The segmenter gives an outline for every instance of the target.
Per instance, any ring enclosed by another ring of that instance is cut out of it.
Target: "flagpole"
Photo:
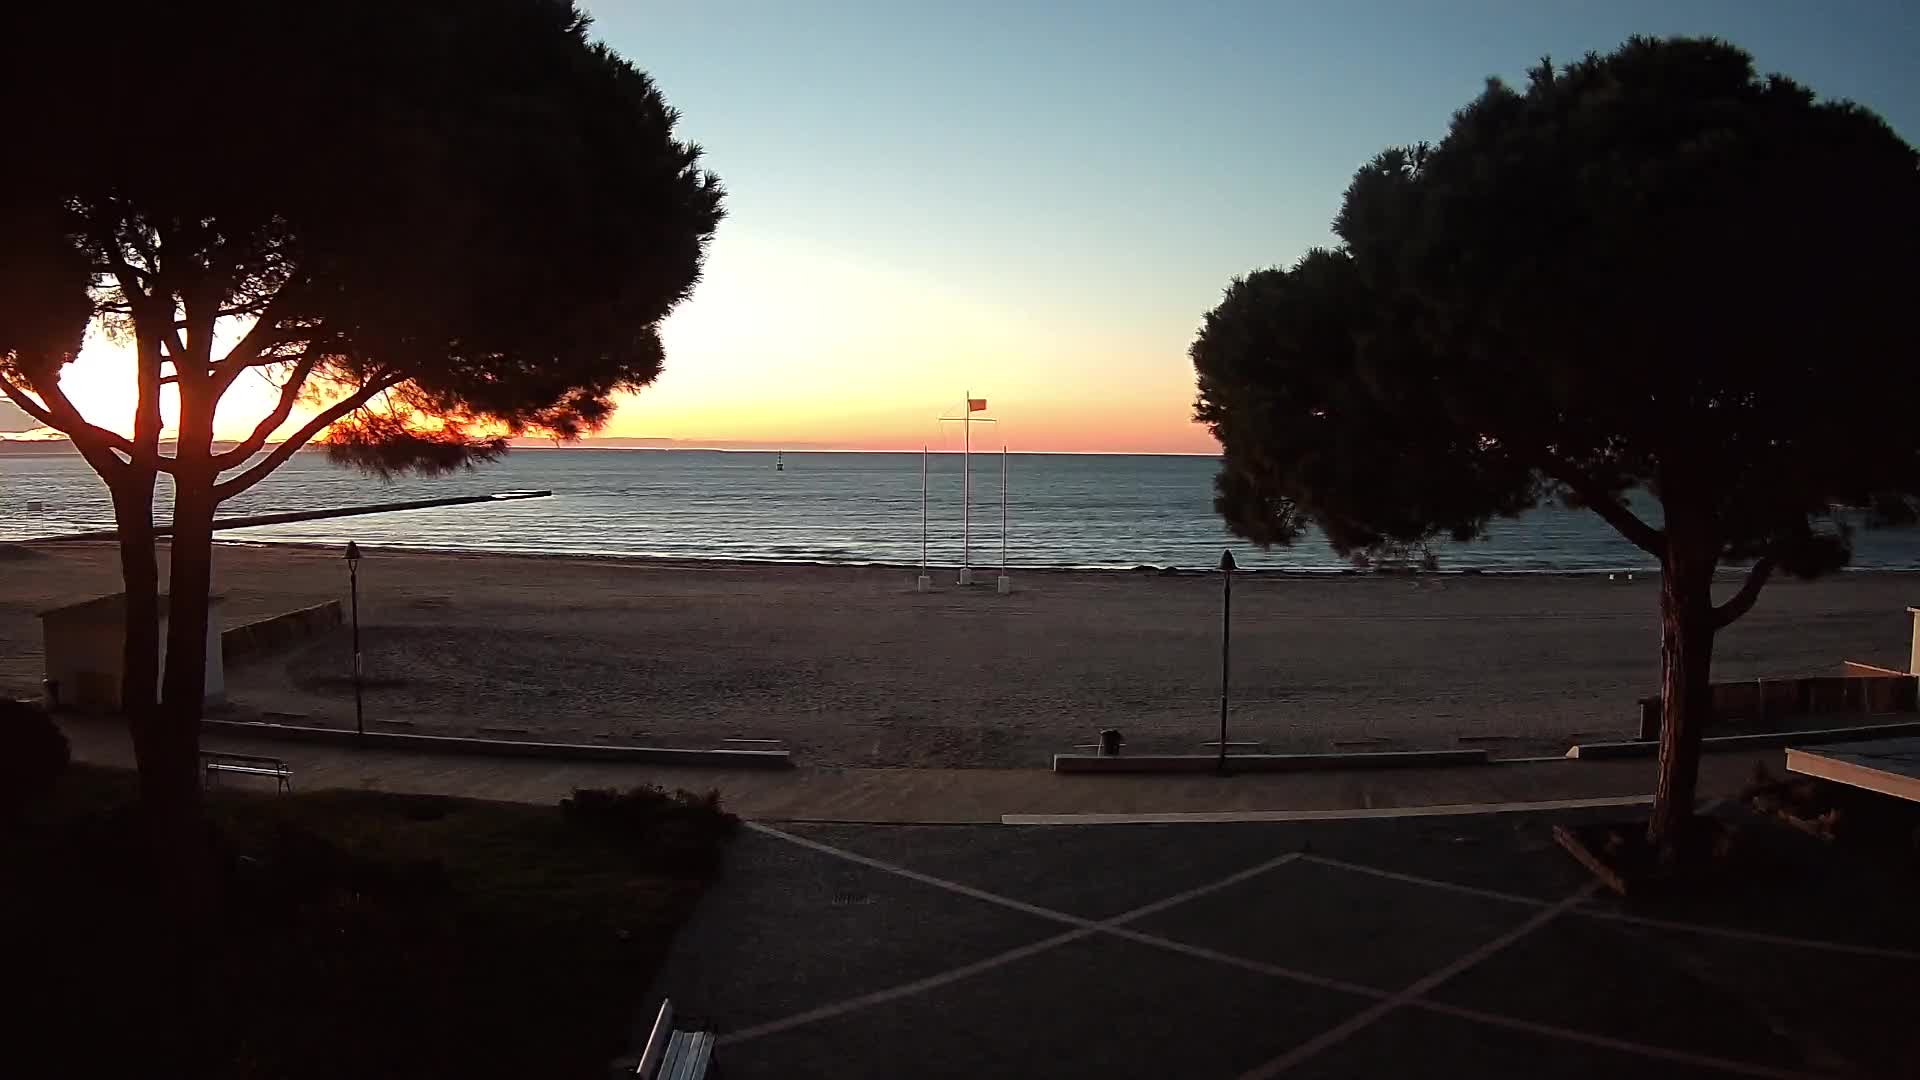
[[[920,572],[916,580],[916,592],[930,592],[931,581],[928,570],[928,447],[923,446],[921,507],[922,513],[922,544]]]
[[[972,403],[971,393],[968,389],[964,404],[962,421],[963,425],[963,558],[958,580],[961,585],[972,584],[970,557],[970,485],[971,481],[970,462],[970,439]]]
[[[1010,592],[1010,578],[1008,572],[1008,455],[1006,446],[1003,442],[1002,475],[1002,568],[997,584],[998,591],[1004,594]]]

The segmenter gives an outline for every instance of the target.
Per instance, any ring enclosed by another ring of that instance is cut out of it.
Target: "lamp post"
[[[1230,622],[1231,584],[1236,565],[1230,550],[1225,550],[1218,565],[1223,575],[1222,643],[1221,657],[1220,722],[1217,771],[1224,776],[1227,772],[1227,751],[1229,696]]]
[[[362,555],[356,543],[350,540],[347,545],[344,556],[349,569],[350,582],[354,695],[357,739],[364,739],[364,723],[362,677],[362,663],[359,633],[358,608],[357,567]]]

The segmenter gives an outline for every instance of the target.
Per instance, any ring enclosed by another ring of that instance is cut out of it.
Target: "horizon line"
[[[922,453],[961,456],[966,452],[958,449],[846,447],[811,445],[784,446],[776,444],[726,445],[689,440],[676,440],[663,437],[615,436],[605,439],[584,439],[571,443],[532,438],[522,441],[509,440],[509,450],[551,451],[555,450],[669,452],[831,454],[905,454]],[[1027,449],[1015,451],[1003,446],[1004,453],[1025,456],[1132,456],[1216,458],[1219,452],[1165,450],[1069,450]],[[48,447],[50,453],[72,452],[72,440],[64,435],[56,437],[22,438],[0,433],[0,447]],[[316,443],[301,447],[297,453],[325,451],[325,445]],[[644,442],[655,439],[672,445],[618,445],[624,442]],[[282,445],[283,441],[266,443],[261,452]],[[215,439],[215,445],[236,443],[235,439]],[[995,451],[983,449],[977,453],[987,457]],[[164,445],[178,441],[168,438],[159,440]]]

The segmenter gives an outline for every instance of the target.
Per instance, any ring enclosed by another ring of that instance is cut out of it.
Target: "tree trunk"
[[[152,507],[155,478],[153,472],[135,473],[113,484],[114,507],[125,598],[125,612],[120,703],[133,742],[144,802],[177,800],[178,788],[195,784],[195,763],[168,742],[165,724],[156,707],[159,677],[158,574]]]
[[[1657,785],[1648,834],[1649,845],[1671,855],[1693,816],[1703,731],[1712,718],[1711,665],[1716,624],[1711,595],[1712,573],[1718,557],[1714,546],[1685,538],[1683,533],[1675,537],[1663,562],[1661,598],[1662,632],[1662,706]]]
[[[133,311],[137,333],[137,392],[132,435],[135,452],[119,482],[112,482],[126,605],[121,692],[121,709],[129,724],[140,778],[142,805],[149,807],[176,807],[189,818],[198,796],[197,763],[192,746],[182,746],[158,706],[160,669],[159,610],[159,575],[155,545],[153,503],[159,464],[159,440],[163,426],[160,398],[163,361],[161,323],[172,321],[171,309],[161,314],[152,305],[140,304]],[[165,859],[167,845],[162,841],[156,854]],[[137,282],[123,282],[124,287],[137,293]]]
[[[166,811],[178,810],[197,820],[201,789],[198,774],[198,733],[203,711],[209,613],[212,509],[210,493],[177,480],[174,520],[171,548],[165,671],[159,708],[155,710],[155,741],[164,744],[164,773],[150,783],[143,772],[143,795],[150,791],[158,798],[153,808]]]
[[[170,563],[166,659],[153,741],[161,745],[165,770],[150,786],[143,776],[143,794],[150,789],[155,797],[145,804],[158,855],[175,878],[165,883],[176,911],[186,928],[202,925],[212,906],[214,877],[198,774],[198,734],[203,712],[211,579],[211,522],[215,504],[210,456],[213,406],[204,384],[182,379],[179,431],[174,470],[175,501]]]
[[[214,507],[211,479],[188,475],[184,454],[176,484],[176,495],[172,544],[166,669],[162,686],[162,711],[168,715],[168,723],[184,744],[197,749],[198,725],[203,713],[211,589],[211,525]]]

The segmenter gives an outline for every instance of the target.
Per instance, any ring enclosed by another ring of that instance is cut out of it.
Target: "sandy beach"
[[[947,573],[928,596],[913,593],[911,571],[889,568],[701,564],[371,551],[361,567],[368,719],[406,722],[414,731],[699,746],[735,739],[776,739],[805,764],[977,767],[1036,766],[1111,725],[1136,749],[1197,751],[1218,725],[1219,578],[1125,573],[1020,573],[1011,596],[954,587]],[[1283,750],[1488,746],[1500,755],[1560,753],[1572,739],[1632,735],[1635,699],[1657,688],[1656,581],[1610,582],[1599,576],[1240,576],[1235,582],[1233,736]],[[1835,673],[1844,658],[1903,667],[1920,578],[1855,572],[1814,583],[1775,582],[1749,616],[1720,636],[1716,678]],[[36,696],[42,672],[37,611],[118,589],[113,548],[94,542],[10,548],[0,574],[0,691]],[[344,629],[227,673],[235,714],[275,713],[288,722],[352,725],[350,650]],[[220,545],[215,559],[220,621],[227,627],[347,594],[345,567],[334,549]]]

